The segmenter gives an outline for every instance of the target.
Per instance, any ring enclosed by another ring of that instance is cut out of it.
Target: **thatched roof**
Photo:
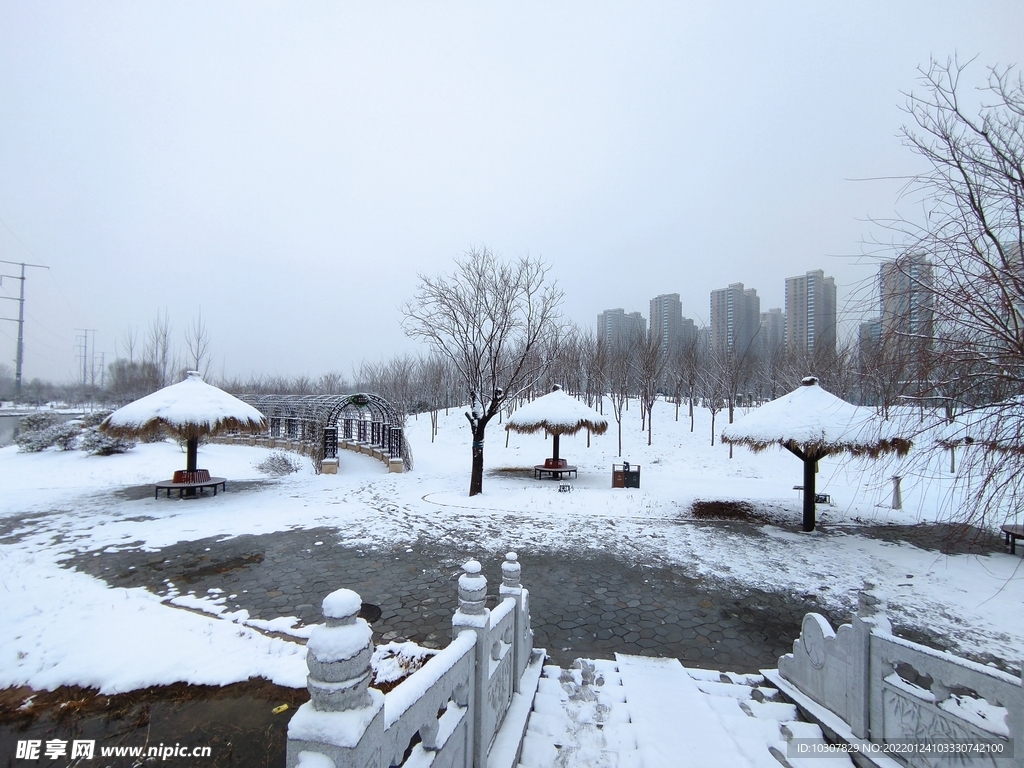
[[[946,424],[941,428],[936,441],[945,448],[952,448],[964,445],[974,445],[989,451],[1004,453],[1024,454],[1024,396],[982,407],[958,415],[955,421]]]
[[[608,421],[599,413],[556,387],[553,391],[519,408],[507,422],[506,429],[522,433],[531,433],[542,431],[555,435],[574,434],[584,429],[588,429],[595,434],[602,434],[608,429]]]
[[[184,439],[195,438],[225,430],[239,430],[252,431],[264,429],[266,424],[263,414],[253,407],[218,388],[204,382],[198,372],[189,371],[184,381],[166,387],[116,410],[105,419],[99,428],[116,436],[138,436],[155,433],[164,428]]]
[[[776,445],[795,451],[820,457],[843,452],[874,457],[886,453],[907,454],[911,444],[909,439],[889,434],[872,409],[855,406],[822,389],[815,377],[807,377],[797,389],[750,412],[722,431],[722,442],[746,446],[755,451],[761,451]]]

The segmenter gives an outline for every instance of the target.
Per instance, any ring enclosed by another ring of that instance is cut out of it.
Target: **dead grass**
[[[762,522],[767,522],[766,517],[756,512],[753,505],[747,502],[740,501],[698,500],[691,505],[691,513],[695,519],[706,520],[738,520]]]

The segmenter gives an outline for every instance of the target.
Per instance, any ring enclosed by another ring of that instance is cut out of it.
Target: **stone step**
[[[781,700],[776,689],[767,686],[762,675],[724,673],[684,667],[676,660],[618,654],[615,660],[579,660],[568,671],[552,665],[545,667],[535,696],[519,765],[523,768],[683,768],[687,766],[787,768],[852,768],[848,758],[788,757],[789,740],[795,738],[825,743],[817,725],[797,721],[796,707]]]
[[[638,745],[646,768],[701,768],[718,765],[742,768],[755,765],[745,754],[709,704],[707,698],[676,659],[631,656],[617,653],[616,659]]]

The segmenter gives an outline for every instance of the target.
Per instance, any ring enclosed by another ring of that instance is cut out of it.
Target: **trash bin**
[[[631,468],[629,464],[625,464],[624,474],[625,476],[625,488],[640,488],[640,466],[636,465]]]
[[[613,464],[612,483],[612,488],[640,488],[640,466],[625,462],[620,465]]]

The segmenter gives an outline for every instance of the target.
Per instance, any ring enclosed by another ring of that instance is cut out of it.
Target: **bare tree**
[[[420,360],[419,367],[419,377],[421,384],[422,396],[429,412],[431,427],[431,442],[433,443],[438,433],[440,408],[447,406],[448,395],[451,389],[450,381],[452,377],[451,366],[448,360],[432,353],[429,357]]]
[[[922,90],[907,95],[906,110],[913,123],[903,130],[906,144],[927,162],[927,170],[910,181],[906,193],[923,202],[928,214],[922,221],[901,220],[890,224],[901,240],[901,255],[925,254],[931,263],[931,274],[924,288],[932,294],[935,332],[934,357],[915,378],[928,377],[931,391],[951,393],[966,403],[986,405],[1005,415],[978,422],[990,428],[1020,434],[1021,411],[1014,399],[1024,394],[1024,78],[1011,67],[991,67],[976,99],[962,82],[967,67],[953,58],[920,71]],[[1024,452],[991,435],[971,435],[975,448],[965,451],[960,476],[971,479],[974,503],[965,506],[962,514],[976,522],[990,509],[1004,515],[1018,514],[1024,504],[1019,483],[1006,480],[1024,477]],[[916,331],[918,341],[931,343],[925,332]]]
[[[332,371],[323,374],[318,377],[315,387],[319,394],[332,395],[344,394],[349,391],[349,386],[345,378],[341,373]]]
[[[725,359],[726,355],[718,352],[712,347],[707,355],[706,362],[699,375],[698,385],[704,407],[708,409],[711,416],[711,446],[715,445],[715,427],[717,413],[723,409],[730,392],[730,388],[724,374],[726,367]]]
[[[679,363],[680,367],[680,377],[686,388],[688,400],[688,413],[690,421],[690,433],[695,429],[694,402],[698,394],[698,390],[701,384],[701,376],[707,364],[705,351],[697,334],[681,344]]]
[[[473,249],[457,260],[454,274],[430,278],[420,274],[417,294],[403,308],[403,326],[408,336],[425,340],[438,353],[451,361],[468,393],[470,409],[466,413],[472,432],[472,464],[469,496],[482,493],[485,430],[490,420],[499,413],[505,401],[530,387],[541,373],[543,358],[536,354],[539,348],[561,330],[561,319],[558,309],[563,295],[554,282],[547,281],[548,268],[542,260],[525,257],[510,263],[499,262],[487,248]]]
[[[210,339],[207,327],[202,318],[201,309],[190,327],[186,330],[185,339],[189,357],[188,362],[189,370],[200,372],[204,379],[208,378],[210,363],[208,355]]]
[[[649,330],[636,346],[633,361],[642,412],[642,423],[645,415],[648,435],[648,445],[652,445],[652,410],[657,398],[658,390],[667,362],[667,357],[661,343],[661,336]]]
[[[162,313],[158,311],[148,330],[144,355],[145,362],[149,363],[154,374],[153,390],[168,386],[170,375],[176,367],[174,353],[171,343],[171,337],[169,317],[166,312]]]
[[[588,329],[581,340],[584,350],[584,357],[583,362],[585,369],[584,373],[586,381],[585,390],[585,400],[587,405],[596,409],[603,414],[604,400],[604,395],[607,389],[607,376],[608,354],[607,345]]]
[[[622,457],[622,432],[623,410],[628,408],[628,400],[633,387],[634,369],[632,359],[634,346],[629,344],[614,344],[609,347],[606,362],[606,381],[609,389],[608,393],[618,431],[618,456]]]

